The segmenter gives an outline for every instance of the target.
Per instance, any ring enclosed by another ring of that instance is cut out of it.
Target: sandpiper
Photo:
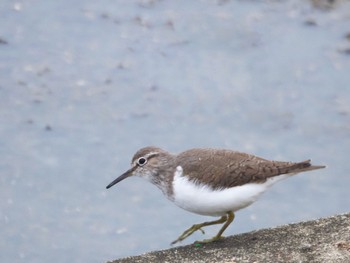
[[[273,184],[297,173],[324,168],[326,166],[311,165],[310,160],[299,162],[291,162],[271,161],[252,155],[235,151],[220,149],[192,149],[175,155],[157,147],[146,147],[137,151],[132,159],[131,168],[113,181],[106,187],[107,189],[128,177],[136,175],[146,179],[158,187],[168,199],[183,209],[197,214],[211,216],[221,216],[217,220],[196,224],[184,231],[172,244],[183,240],[199,229],[203,233],[202,227],[218,224],[224,224],[213,238],[198,241],[194,243],[208,243],[222,238],[222,234],[234,219],[234,212],[248,206],[257,200],[261,194],[267,190]]]

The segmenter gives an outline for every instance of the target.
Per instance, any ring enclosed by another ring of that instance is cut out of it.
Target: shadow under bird
[[[271,161],[252,155],[235,151],[220,149],[191,149],[176,155],[156,147],[146,147],[137,151],[132,159],[131,168],[108,185],[107,189],[128,177],[136,175],[144,178],[158,187],[168,199],[183,209],[197,214],[209,216],[221,216],[217,220],[196,224],[189,228],[172,243],[173,244],[183,240],[199,229],[203,233],[202,227],[218,224],[224,224],[213,238],[198,241],[194,243],[208,243],[222,238],[222,234],[234,219],[234,212],[248,206],[257,200],[262,193],[275,183],[298,173],[318,169],[325,168],[325,166],[311,165],[310,160],[299,162],[291,162]]]

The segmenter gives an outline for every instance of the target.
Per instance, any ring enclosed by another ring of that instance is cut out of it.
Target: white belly
[[[245,185],[224,189],[214,190],[202,184],[197,184],[188,180],[184,175],[183,177],[181,167],[178,167],[177,171],[175,174],[173,182],[174,203],[180,207],[191,212],[203,215],[218,216],[225,215],[226,212],[233,211],[233,212],[248,206],[257,200],[261,194],[267,190],[272,184],[289,176],[290,175],[281,175],[269,179],[263,183],[250,183]]]

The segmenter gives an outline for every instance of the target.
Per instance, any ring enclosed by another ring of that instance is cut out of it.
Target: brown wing
[[[185,175],[190,176],[191,180],[201,183],[206,183],[212,185],[214,189],[221,188],[227,188],[235,186],[239,186],[251,182],[260,183],[266,181],[267,178],[282,174],[293,173],[322,168],[324,166],[311,166],[310,160],[298,163],[288,162],[270,161],[256,156],[234,151],[209,149],[191,149],[193,150],[185,151],[177,156],[177,164],[182,166]]]

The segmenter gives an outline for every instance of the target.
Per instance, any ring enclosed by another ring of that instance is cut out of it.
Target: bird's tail
[[[289,168],[287,173],[290,174],[298,173],[308,171],[319,169],[326,168],[326,166],[320,165],[313,165],[311,164],[311,160],[307,160],[297,163],[295,163],[291,166]]]

